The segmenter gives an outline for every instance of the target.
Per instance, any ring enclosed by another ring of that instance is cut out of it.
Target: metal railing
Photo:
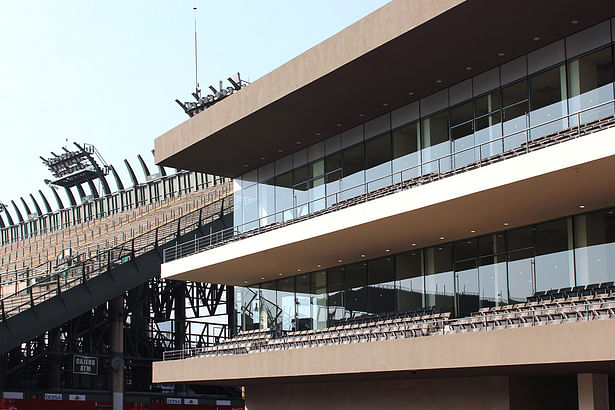
[[[250,237],[275,229],[354,205],[365,202],[457,173],[475,169],[510,156],[523,154],[543,147],[542,143],[551,140],[555,137],[560,136],[556,142],[576,138],[588,132],[594,123],[608,119],[615,119],[612,110],[615,99],[580,111],[532,126],[528,126],[529,114],[525,115],[526,127],[512,133],[440,157],[336,192],[319,198],[297,204],[287,209],[270,214],[245,223],[224,229],[166,249],[163,255],[163,264],[222,245],[229,242]],[[606,116],[587,123],[581,123],[583,114],[594,111],[602,107],[609,107],[611,112]],[[557,126],[558,130],[532,138],[532,132],[536,133],[549,126],[564,121],[568,124],[566,128],[561,128],[561,124]],[[471,161],[459,159],[468,157],[472,157]],[[496,145],[500,144],[499,149],[493,149]],[[576,119],[576,123],[569,120]]]
[[[49,269],[34,276],[29,274],[34,269],[27,269],[15,278],[5,278],[9,282],[2,282],[1,286],[14,287],[14,291],[0,298],[0,312],[2,320],[26,310],[75,286],[83,283],[101,274],[107,273],[116,266],[132,261],[136,258],[163,245],[167,244],[211,221],[230,213],[233,205],[233,198],[231,190],[216,191],[216,199],[202,207],[159,226],[112,248],[97,252],[93,257],[86,258],[81,254],[66,261],[62,266],[56,267],[49,266]]]

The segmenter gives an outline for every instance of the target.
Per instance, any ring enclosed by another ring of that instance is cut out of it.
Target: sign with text
[[[189,398],[185,398],[184,400],[184,404],[189,405],[198,405],[198,399]]]
[[[83,394],[69,394],[69,400],[74,401],[84,401],[86,400],[86,396]]]
[[[47,393],[44,395],[44,399],[47,400],[62,400],[62,394],[60,393]]]
[[[169,404],[182,404],[182,399],[180,398],[167,398],[166,403]]]
[[[73,360],[73,373],[77,374],[94,375],[98,374],[98,357],[83,356],[79,355],[74,355]]]

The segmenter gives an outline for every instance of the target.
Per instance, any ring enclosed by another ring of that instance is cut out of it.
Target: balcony
[[[615,125],[614,116],[576,126],[541,138],[530,139],[532,130],[565,120],[579,125],[583,113],[614,102],[610,101],[598,106],[522,130],[493,141],[486,142],[347,190],[365,192],[349,199],[346,190],[327,197],[328,208],[309,213],[313,203],[304,204],[267,217],[208,235],[166,250],[161,274],[167,278],[245,285],[288,275],[360,260],[362,254],[375,257],[417,246],[430,246],[445,238],[449,241],[466,237],[472,231],[484,233],[526,224],[576,213],[581,203],[586,211],[612,205],[609,190],[615,180],[610,170],[615,160],[614,130],[608,130]],[[500,154],[487,156],[483,153],[495,142],[514,147]],[[477,155],[477,161],[461,165],[455,160],[466,152]],[[383,181],[400,181],[381,188]],[[265,225],[272,220],[280,221],[273,224]]]

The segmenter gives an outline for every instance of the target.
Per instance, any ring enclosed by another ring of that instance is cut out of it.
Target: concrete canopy
[[[379,115],[442,89],[546,44],[613,16],[615,9],[610,1],[546,0],[538,2],[531,0],[500,1],[484,0],[395,0],[254,82],[250,85],[162,135],[154,141],[156,162],[161,165],[234,177],[291,153],[300,147],[317,142]]]

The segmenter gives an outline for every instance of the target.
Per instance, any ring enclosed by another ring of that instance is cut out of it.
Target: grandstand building
[[[249,410],[298,408],[515,409],[605,409],[614,408],[615,335],[615,195],[614,6],[612,1],[395,0],[158,138],[154,144],[157,163],[234,178],[234,227],[166,249],[161,270],[163,278],[234,285],[233,339],[209,348],[167,352],[164,361],[153,363],[154,382],[197,382],[244,386]]]

